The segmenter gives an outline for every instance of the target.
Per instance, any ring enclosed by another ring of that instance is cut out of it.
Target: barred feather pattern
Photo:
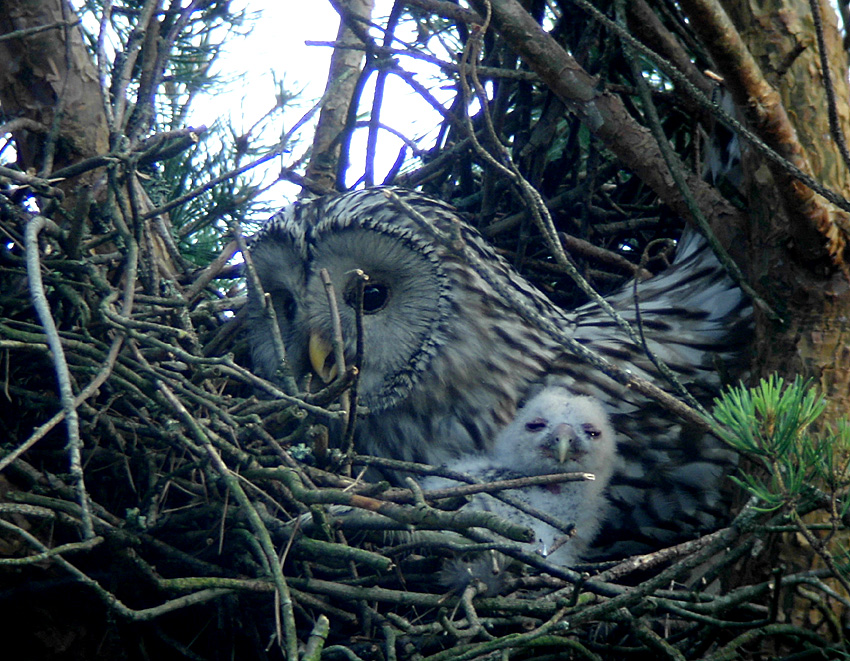
[[[519,274],[448,205],[414,192],[387,188],[373,188],[295,204],[273,218],[252,241],[251,250],[263,285],[273,300],[291,364],[297,375],[307,374],[310,336],[329,344],[333,327],[319,269],[328,270],[336,292],[347,362],[354,360],[357,334],[352,294],[356,269],[369,275],[369,298],[363,314],[363,352],[358,399],[370,411],[358,420],[356,442],[361,453],[449,466],[463,456],[488,451],[499,432],[514,419],[519,404],[547,386],[561,386],[601,401],[616,431],[617,453],[607,496],[612,505],[596,544],[600,555],[618,555],[651,549],[715,527],[726,513],[723,480],[736,458],[713,437],[689,428],[659,404],[619,384],[575,357],[545,325],[554,326],[610,361],[673,392],[644,351],[595,303],[565,312]],[[663,273],[636,285],[642,323],[650,350],[665,363],[698,400],[707,404],[721,389],[721,373],[733,378],[740,374],[749,337],[752,309],[699,236],[682,240],[675,263]],[[250,334],[256,371],[269,378],[275,376],[269,333],[258,326]],[[631,323],[637,321],[631,285],[607,298],[612,307]],[[254,300],[252,324],[261,325]]]

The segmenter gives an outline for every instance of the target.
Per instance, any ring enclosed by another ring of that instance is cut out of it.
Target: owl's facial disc
[[[306,279],[304,255],[291,237],[271,235],[265,241],[255,246],[251,252],[257,275],[274,312],[286,353],[286,357],[294,373],[299,376],[304,374],[309,368],[306,362],[306,334],[303,320]],[[248,329],[252,347],[252,354],[255,370],[267,379],[275,379],[279,366],[279,357],[272,338],[272,333],[269,326],[271,322],[265,300],[258,297],[258,293],[249,287],[249,305],[250,321]]]
[[[357,310],[362,311],[363,351],[358,390],[362,403],[374,411],[385,408],[404,395],[426,366],[431,345],[442,336],[436,331],[441,318],[442,279],[432,258],[396,235],[357,226],[316,238],[313,257],[314,268],[308,283],[309,358],[314,370],[325,380],[333,378],[335,370],[332,347],[333,323],[326,289],[318,274],[325,269],[333,285],[342,334],[346,366],[354,361],[357,349]]]
[[[358,309],[364,315],[370,315],[378,313],[386,307],[391,297],[391,287],[381,282],[372,282],[367,275],[358,269],[356,278],[348,283],[347,287],[343,294],[343,301],[357,313]],[[333,347],[321,332],[312,331],[309,338],[308,349],[310,362],[314,370],[322,379],[325,383],[329,383],[335,379],[339,373],[339,369],[333,354]]]

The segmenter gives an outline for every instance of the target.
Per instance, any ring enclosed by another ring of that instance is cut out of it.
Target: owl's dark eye
[[[384,308],[389,300],[390,296],[390,288],[379,281],[368,281],[363,285],[362,309],[365,314],[373,314],[378,312]],[[345,301],[351,308],[356,308],[356,284],[351,283],[346,290],[344,296]]]
[[[534,432],[540,431],[546,428],[547,424],[546,419],[542,418],[536,418],[528,422],[527,422],[525,426],[526,430]]]
[[[294,320],[297,309],[297,305],[293,296],[288,290],[280,290],[271,292],[272,299],[278,319],[284,319],[291,324]]]
[[[388,287],[382,283],[376,282],[367,282],[363,289],[362,309],[365,314],[373,314],[378,312],[385,307],[390,297],[390,291]],[[355,303],[355,294],[353,288],[346,293],[345,300],[350,306],[354,307]]]

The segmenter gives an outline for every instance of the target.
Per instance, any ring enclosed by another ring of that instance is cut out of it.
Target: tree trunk
[[[64,0],[1,0],[0,5],[0,33],[6,36],[20,30],[21,36],[0,40],[0,103],[6,116],[31,120],[25,127],[13,129],[22,170],[48,175],[53,171],[96,155],[108,153],[109,135],[98,73],[84,45],[77,17]],[[74,185],[91,182],[94,175],[90,174],[82,181],[75,181]]]
[[[772,321],[762,310],[756,309],[756,328],[754,378],[778,374],[791,381],[798,375],[811,379],[828,401],[824,422],[831,426],[850,413],[850,272],[843,247],[848,215],[814,194],[815,203],[827,210],[820,222],[807,217],[803,208],[788,204],[782,190],[787,176],[766,165],[751,149],[745,151],[746,197],[749,203],[751,241],[750,245],[753,285],[778,313],[782,321]],[[806,0],[783,0],[779,2],[725,2],[726,9],[767,82],[777,91],[795,132],[794,137],[812,176],[832,191],[850,191],[850,174],[830,127],[826,86],[810,5]],[[734,580],[739,586],[780,567],[788,573],[824,567],[823,548],[820,553],[799,534],[769,536],[770,548],[756,559],[747,560]],[[843,48],[833,9],[825,2],[819,2],[824,36],[836,99],[837,124],[845,137],[850,127],[847,53]],[[804,627],[818,618],[809,599],[789,599],[786,618]],[[820,509],[807,523],[830,523],[829,513]],[[846,533],[833,540],[833,549],[848,542]],[[827,605],[837,614],[845,609],[836,599]],[[842,591],[837,581],[828,581],[835,590]],[[751,118],[756,114],[751,106],[746,110]]]
[[[759,315],[756,372],[760,376],[778,373],[792,378],[797,374],[813,378],[829,401],[828,416],[833,419],[850,412],[850,335],[848,271],[844,253],[836,255],[832,263],[822,255],[814,261],[794,243],[796,228],[807,221],[793,215],[777,203],[781,198],[763,194],[772,187],[771,175],[763,165],[753,172],[749,192],[752,234],[751,256],[761,278],[756,284],[779,310],[784,322],[776,325]],[[833,191],[850,191],[850,173],[831,135],[824,78],[808,1],[778,3],[727,3],[730,14],[768,81],[777,89],[796,131],[797,138],[817,179]],[[850,131],[850,93],[847,82],[848,62],[835,21],[835,13],[827,3],[821,2],[825,40],[828,50],[840,129],[846,137]]]

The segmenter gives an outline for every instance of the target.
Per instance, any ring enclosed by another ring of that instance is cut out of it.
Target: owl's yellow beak
[[[327,359],[331,356],[333,350],[331,345],[322,335],[314,331],[310,333],[308,347],[309,356],[311,364],[314,370],[322,379],[325,383],[329,383],[337,376],[338,372],[336,363]]]

